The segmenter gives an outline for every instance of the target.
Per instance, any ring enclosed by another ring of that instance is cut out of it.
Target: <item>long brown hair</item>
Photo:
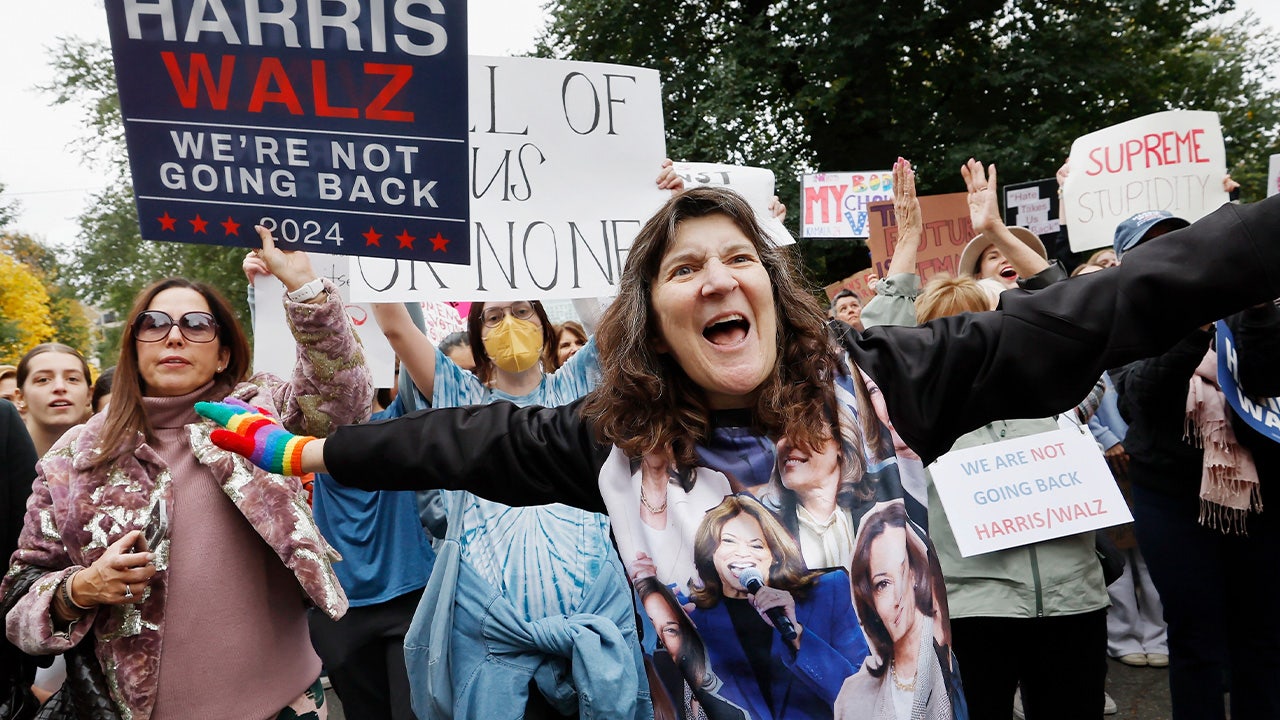
[[[785,435],[806,451],[820,445],[829,435],[824,411],[834,406],[833,378],[838,357],[830,340],[824,314],[813,295],[804,289],[792,257],[772,244],[761,229],[749,204],[738,194],[725,188],[703,187],[687,190],[671,198],[643,227],[634,242],[621,275],[618,295],[601,318],[595,337],[599,352],[602,380],[583,405],[583,415],[592,421],[599,438],[636,457],[670,447],[677,464],[695,464],[694,446],[709,434],[710,413],[705,391],[692,381],[670,354],[656,352],[653,341],[658,321],[651,308],[651,285],[682,221],[717,214],[727,216],[751,241],[770,277],[778,327],[779,357],[773,372],[761,386],[752,415],[757,428],[772,436]]]
[[[495,366],[483,344],[482,333],[484,329],[483,320],[484,302],[471,302],[467,320],[468,338],[475,364],[473,372],[486,386],[494,382]],[[543,342],[542,362],[546,362],[548,348],[554,349],[556,342],[555,327],[550,321],[541,303],[535,299],[529,301],[541,323]],[[544,368],[546,372],[551,368]]]
[[[124,328],[112,391],[112,398],[107,411],[100,443],[101,453],[92,461],[97,466],[111,460],[127,447],[131,448],[134,437],[140,432],[149,440],[154,438],[153,430],[142,403],[142,382],[139,371],[137,347],[134,335],[134,321],[140,313],[148,309],[156,296],[163,291],[174,288],[190,289],[204,297],[218,325],[218,343],[229,350],[229,362],[222,371],[215,374],[214,396],[246,378],[251,364],[251,354],[248,341],[230,305],[220,293],[210,285],[172,276],[156,282],[141,291],[135,300]]]
[[[695,534],[694,547],[694,564],[703,586],[692,590],[691,599],[698,608],[705,609],[716,606],[724,595],[723,586],[714,562],[714,555],[721,542],[721,532],[729,521],[741,515],[747,515],[755,519],[761,528],[773,562],[764,574],[768,586],[786,590],[802,600],[822,573],[810,571],[806,565],[797,542],[770,511],[752,497],[740,495],[729,495],[717,506],[706,513]]]
[[[868,669],[873,676],[879,677],[887,670],[894,654],[892,637],[876,610],[873,585],[870,575],[870,557],[873,543],[890,527],[902,528],[909,535],[916,532],[907,515],[904,503],[897,501],[885,505],[865,519],[858,533],[850,568],[854,605],[866,637],[873,650],[884,662],[878,667]],[[932,574],[923,538],[917,535],[918,541],[910,536],[905,539],[909,569],[912,575],[912,589],[917,611],[927,617],[933,614]]]

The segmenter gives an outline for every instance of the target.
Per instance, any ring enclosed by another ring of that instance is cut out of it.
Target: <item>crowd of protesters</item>
[[[1069,275],[1036,235],[1001,221],[995,168],[970,160],[961,170],[976,236],[961,253],[960,277],[919,278],[914,259],[922,228],[911,163],[900,158],[893,168],[898,239],[890,267],[867,302],[845,289],[823,310],[799,278],[792,253],[769,242],[749,204],[728,189],[681,187],[667,162],[657,182],[673,194],[635,238],[615,297],[604,312],[554,326],[539,300],[472,302],[462,331],[433,346],[404,305],[375,305],[374,316],[400,360],[398,387],[376,389],[336,288],[259,228],[263,246],[244,259],[246,275],[271,274],[284,284],[286,320],[300,348],[289,379],[253,373],[247,337],[217,290],[176,277],[155,282],[136,297],[115,367],[94,380],[88,362],[67,345],[41,344],[0,374],[5,576],[0,592],[5,621],[3,716],[99,718],[325,718],[323,672],[351,718],[607,717],[612,718],[1096,718],[1115,708],[1104,692],[1107,654],[1128,665],[1168,667],[1174,719],[1227,717],[1280,718],[1280,620],[1269,608],[1280,580],[1278,534],[1263,509],[1263,478],[1280,473],[1280,447],[1226,403],[1217,374],[1214,321],[1231,333],[1235,381],[1250,398],[1280,397],[1280,199],[1225,207],[1194,224],[1165,213],[1141,213],[1116,227],[1114,248],[1095,253]],[[1061,429],[1091,434],[1133,508],[1134,526],[964,556],[939,496],[935,460],[947,453]],[[299,478],[316,473],[310,496]]]

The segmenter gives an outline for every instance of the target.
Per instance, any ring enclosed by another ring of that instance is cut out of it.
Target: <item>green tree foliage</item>
[[[80,108],[86,133],[80,145],[86,162],[109,173],[113,181],[108,188],[93,197],[90,207],[80,215],[80,243],[71,250],[74,260],[65,281],[83,300],[125,318],[138,291],[155,280],[176,275],[213,284],[231,301],[246,329],[251,329],[245,295],[245,280],[239,266],[245,251],[237,248],[142,241],[129,176],[122,121],[110,50],[101,43],[62,38],[53,52],[54,82],[42,89],[51,95],[54,104]],[[97,354],[107,362],[118,354],[119,332],[105,333]]]
[[[899,154],[913,160],[919,170],[918,187],[925,194],[963,190],[957,169],[970,155],[999,165],[1005,183],[1053,176],[1077,136],[1142,115],[1168,109],[1212,110],[1221,113],[1233,175],[1244,184],[1245,199],[1263,196],[1266,158],[1280,128],[1280,93],[1265,85],[1266,68],[1255,58],[1276,56],[1277,40],[1249,21],[1226,26],[1219,15],[1233,7],[1231,0],[1045,0],[1036,4],[997,0],[671,0],[662,3],[604,0],[551,0],[551,19],[539,42],[538,55],[644,66],[661,71],[669,154],[677,158],[754,164],[774,170],[783,201],[797,209],[799,173],[814,170],[861,170],[888,168]],[[847,241],[804,241],[802,249],[813,280],[825,285],[868,265],[864,250]]]
[[[5,228],[16,219],[20,205],[17,200],[4,198],[5,185],[0,182],[0,229]]]

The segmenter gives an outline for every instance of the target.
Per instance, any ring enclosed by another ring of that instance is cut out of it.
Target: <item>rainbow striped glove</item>
[[[210,440],[219,447],[246,457],[257,466],[271,473],[296,476],[302,475],[301,458],[303,446],[317,438],[309,436],[297,436],[284,429],[277,418],[264,408],[251,406],[235,398],[228,397],[222,403],[198,402],[194,407],[198,414],[222,426],[211,433]]]

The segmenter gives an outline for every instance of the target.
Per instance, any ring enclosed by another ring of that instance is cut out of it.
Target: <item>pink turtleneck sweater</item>
[[[208,468],[198,463],[191,449],[186,424],[199,421],[192,404],[208,394],[207,386],[187,396],[172,398],[145,398],[143,402],[155,430],[154,449],[167,464],[174,480],[169,529],[171,541],[157,699],[151,720],[183,720],[198,717],[204,720],[268,720],[301,694],[317,679],[322,666],[310,642],[303,592],[296,579],[225,494]]]

